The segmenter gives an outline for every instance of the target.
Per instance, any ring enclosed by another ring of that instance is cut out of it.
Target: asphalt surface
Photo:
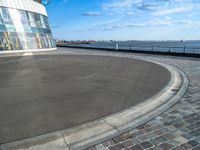
[[[162,89],[170,81],[170,73],[165,69],[155,64],[139,60],[123,58],[96,56],[43,55],[39,56],[27,56],[0,58],[0,144],[23,139],[75,126],[90,121],[101,118],[142,102],[148,98],[154,95]]]

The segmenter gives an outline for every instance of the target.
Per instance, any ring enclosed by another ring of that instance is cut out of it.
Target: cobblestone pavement
[[[161,114],[154,119],[128,132],[104,142],[89,148],[87,150],[142,150],[166,150],[170,149],[177,150],[184,150],[189,149],[196,150],[200,150],[200,59],[196,58],[187,58],[167,56],[161,56],[141,55],[129,54],[125,53],[120,55],[126,55],[129,57],[135,56],[133,57],[147,58],[153,60],[158,61],[175,66],[185,72],[189,76],[190,84],[187,93],[181,99],[177,104],[167,111]],[[101,53],[98,50],[95,54]],[[76,53],[81,53],[78,49]],[[111,56],[113,52],[109,52]],[[119,55],[115,53],[112,55]]]

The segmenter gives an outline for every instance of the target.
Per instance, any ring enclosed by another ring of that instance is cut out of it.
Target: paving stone
[[[188,140],[188,144],[192,145],[194,147],[198,145],[199,143],[193,140],[189,141]]]
[[[98,150],[103,150],[104,148],[105,147],[101,144],[99,144],[94,147]]]
[[[185,148],[181,146],[178,146],[172,149],[173,150],[187,150]]]
[[[151,139],[153,139],[159,136],[160,135],[158,135],[153,132],[149,132],[151,133],[148,133],[145,135]]]
[[[124,141],[124,139],[120,136],[116,136],[118,137],[114,137],[113,140],[116,144],[117,143]]]
[[[136,138],[133,138],[129,140],[131,141],[131,142],[136,145],[142,143],[142,141]]]
[[[131,148],[124,148],[126,149],[122,149],[125,150],[131,150]]]
[[[195,137],[200,135],[200,133],[199,133],[194,130],[195,131],[192,131],[189,133]]]
[[[200,150],[200,146],[198,146],[192,149],[193,150]]]
[[[170,122],[165,122],[164,124],[165,126],[169,126],[173,124]]]
[[[180,132],[186,133],[190,131],[191,130],[186,129],[188,128],[182,127],[178,129]]]
[[[97,150],[94,146],[92,147],[90,147],[84,150]]]
[[[177,142],[172,140],[170,141],[166,142],[174,147],[176,147],[180,145],[179,142]]]
[[[133,138],[133,136],[132,136],[128,133],[124,133],[124,135],[123,133],[121,137],[126,140],[129,139]]]
[[[102,144],[104,147],[108,147],[112,145],[114,145],[114,141],[111,139],[109,140],[102,143]]]
[[[119,144],[109,147],[109,150],[120,150],[124,148],[122,144],[121,146],[120,142]]]
[[[174,146],[167,143],[162,143],[164,144],[158,145],[164,150],[168,150],[172,148]]]
[[[161,147],[157,146],[154,147],[147,150],[163,150]]]
[[[175,138],[173,139],[181,144],[188,142],[188,140],[181,136],[179,136]]]
[[[186,149],[190,149],[194,147],[188,143],[183,143],[185,144],[180,145]]]
[[[130,136],[131,135],[134,133],[138,132],[140,130],[136,128],[130,131],[129,132]]]
[[[171,140],[176,137],[172,134],[170,133],[166,133],[168,134],[162,135],[169,140]]]
[[[153,146],[150,142],[146,141],[140,144],[140,145],[145,149],[153,147]]]
[[[163,143],[168,140],[164,137],[162,136],[156,138],[154,139],[161,143]]]
[[[200,143],[200,136],[198,136],[193,139],[199,143]]]
[[[151,139],[149,142],[154,145],[155,145],[155,146],[160,144],[161,143],[154,139]]]
[[[143,135],[141,134],[144,134],[139,131],[135,132],[130,135],[133,137],[137,137]]]
[[[129,141],[122,142],[121,144],[126,148],[134,145],[133,144],[132,142],[128,140]]]
[[[131,147],[131,150],[143,150],[143,148],[138,145],[135,145]]]
[[[188,133],[181,135],[188,140],[190,140],[194,138],[194,136]]]
[[[136,137],[142,141],[145,141],[151,138],[149,138],[149,137],[145,135],[141,135],[141,136]]]

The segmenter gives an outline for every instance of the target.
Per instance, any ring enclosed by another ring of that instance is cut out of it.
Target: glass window
[[[35,21],[34,14],[30,12],[27,13],[28,17],[29,25],[32,27],[36,27],[36,22]]]
[[[50,48],[55,47],[55,43],[51,34],[51,32],[49,28],[48,19],[47,17],[42,15],[30,12],[19,10],[4,8],[0,7],[0,50],[18,50],[33,49]]]
[[[0,9],[2,10],[2,14],[3,22],[6,24],[13,24],[12,21],[11,17],[9,13],[8,9],[4,8]]]
[[[38,14],[34,14],[34,18],[35,18],[36,25],[38,28],[42,28],[40,17],[40,15]]]

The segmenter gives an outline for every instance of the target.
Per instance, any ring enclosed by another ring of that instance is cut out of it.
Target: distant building
[[[51,49],[56,47],[51,32],[48,22],[48,16],[45,7],[41,4],[42,0],[0,0],[0,51],[13,50],[24,50]]]

